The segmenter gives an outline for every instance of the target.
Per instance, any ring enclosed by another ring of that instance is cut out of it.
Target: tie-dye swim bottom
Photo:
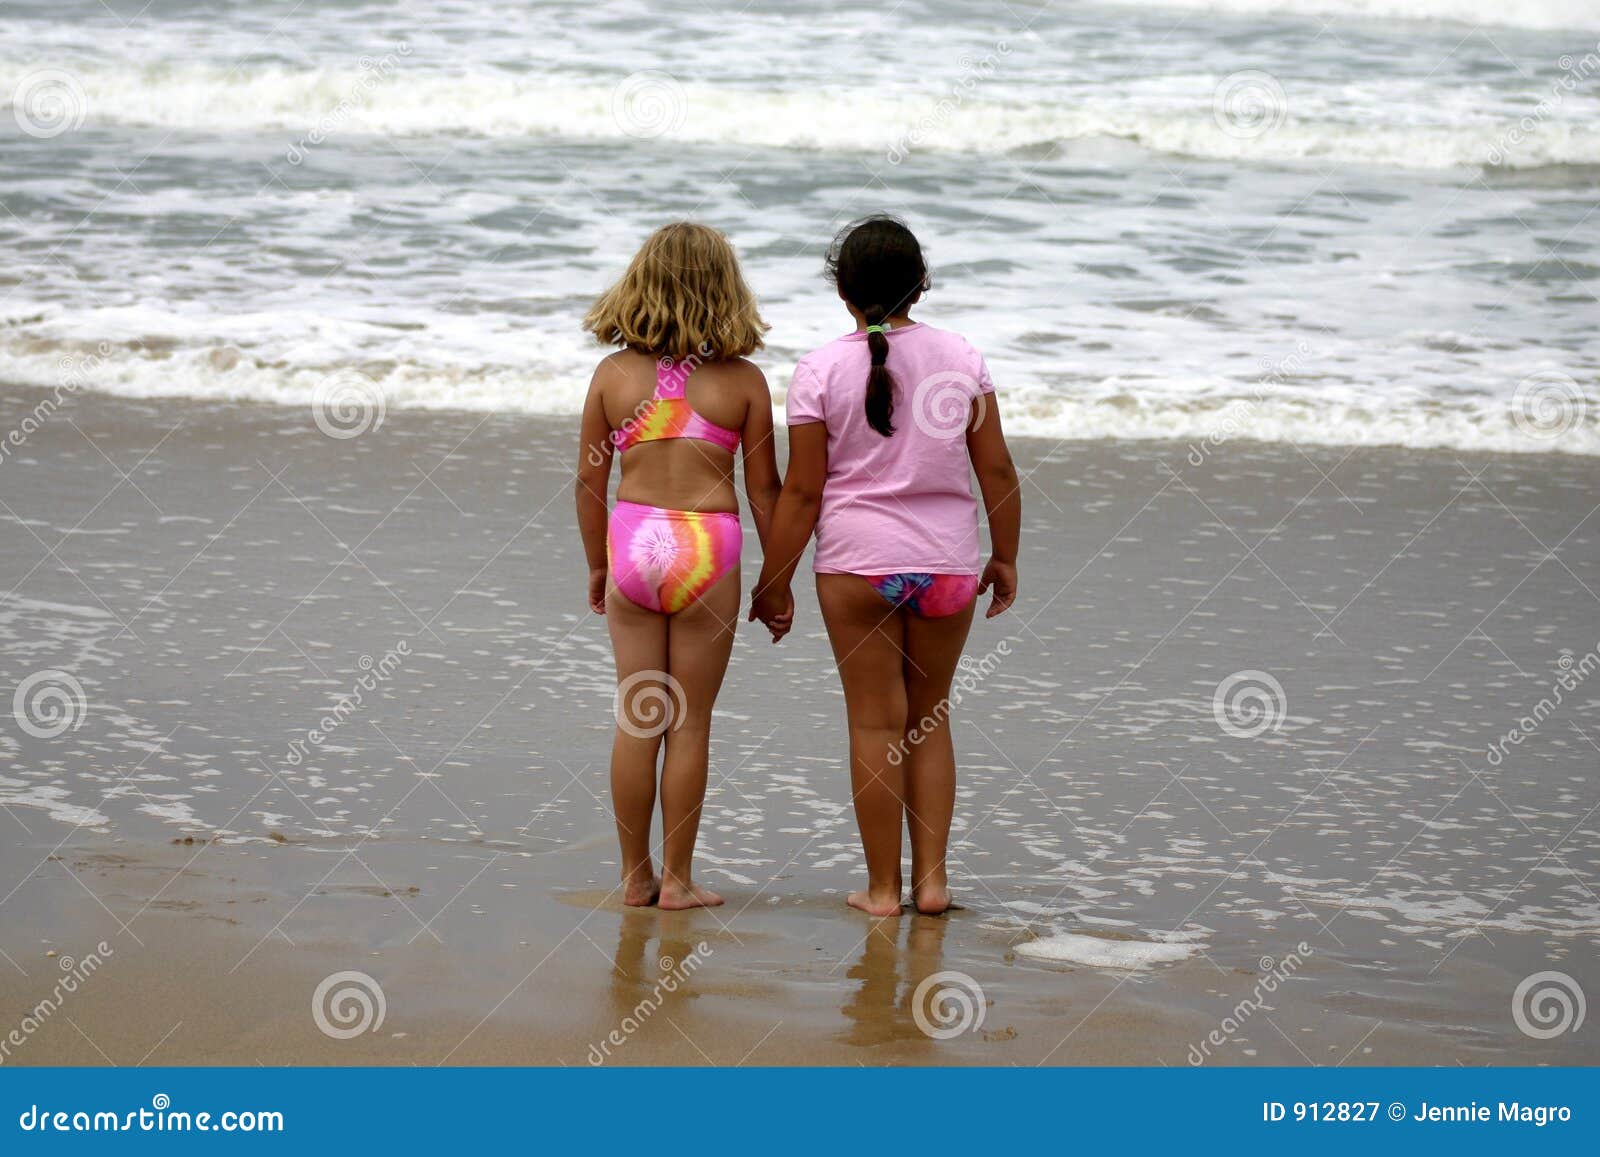
[[[924,618],[941,618],[959,613],[974,601],[979,583],[979,576],[967,574],[938,574],[915,572],[904,572],[890,574],[861,576],[888,602],[897,608],[903,607]]]
[[[688,607],[741,561],[742,529],[736,513],[682,511],[618,500],[610,514],[607,537],[609,569],[619,591],[633,603],[648,610],[670,614]]]

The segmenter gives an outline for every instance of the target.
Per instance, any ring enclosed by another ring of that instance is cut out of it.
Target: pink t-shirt
[[[976,574],[980,572],[977,506],[972,490],[966,435],[974,399],[995,391],[983,358],[963,336],[917,322],[890,330],[887,365],[896,382],[892,437],[884,437],[869,425],[863,408],[871,354],[864,333],[850,333],[804,356],[797,365],[787,393],[787,424],[794,426],[822,421],[827,427],[828,468],[818,523],[814,570],[825,573],[879,574],[905,572]]]

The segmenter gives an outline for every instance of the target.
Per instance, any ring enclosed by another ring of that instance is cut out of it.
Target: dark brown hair
[[[892,215],[873,215],[852,223],[837,235],[826,258],[826,269],[844,300],[862,314],[867,326],[874,326],[909,307],[929,288],[929,275],[919,242],[907,226]],[[867,338],[871,359],[864,409],[871,427],[885,437],[893,435],[894,381],[886,365],[889,343],[882,333],[869,331]]]

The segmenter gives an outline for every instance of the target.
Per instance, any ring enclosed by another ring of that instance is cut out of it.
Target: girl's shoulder
[[[969,339],[955,331],[924,325],[904,336],[910,340],[906,348],[908,369],[920,375],[953,373],[972,381],[981,392],[991,392],[994,387],[983,355]]]
[[[740,356],[723,359],[715,363],[731,376],[749,381],[764,380],[764,373],[756,363],[747,357]]]
[[[744,357],[733,357],[704,362],[699,368],[704,377],[712,379],[726,387],[753,397],[763,395],[767,389],[765,375],[756,363]]]
[[[838,367],[850,357],[849,343],[841,336],[802,355],[796,362],[791,375],[791,392],[800,384],[811,384],[819,388],[826,385]]]
[[[919,361],[949,360],[958,368],[967,364],[982,365],[982,355],[965,336],[957,332],[919,322],[890,337],[891,356],[898,347],[904,354],[913,354]],[[856,332],[840,336],[804,354],[796,363],[796,373],[815,377],[825,383],[836,369],[857,370],[861,361],[869,356],[864,334]]]
[[[973,343],[959,332],[922,323],[918,323],[914,330],[909,332],[904,336],[914,339],[914,344],[962,355],[981,356]]]
[[[602,356],[596,365],[592,378],[592,384],[603,387],[625,381],[638,369],[639,355],[634,351],[625,347]]]
[[[854,346],[861,344],[855,334],[844,334],[814,348],[799,358],[796,364],[814,367],[831,363],[847,355]]]

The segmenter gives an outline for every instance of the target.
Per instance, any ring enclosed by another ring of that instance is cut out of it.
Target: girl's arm
[[[990,618],[1002,613],[1013,604],[1017,588],[1016,562],[1020,539],[1021,511],[1019,480],[1004,437],[998,407],[992,394],[979,397],[974,403],[974,424],[968,429],[967,444],[987,514],[992,553],[980,580],[980,593],[994,589],[985,617]]]
[[[776,459],[771,395],[764,376],[753,367],[755,380],[742,432],[744,484],[758,538],[764,550],[769,542],[773,513],[782,487]]]
[[[600,363],[592,377],[581,420],[579,453],[575,489],[578,524],[588,565],[587,596],[589,607],[595,613],[604,615],[607,572],[607,546],[608,486],[614,450],[610,437],[611,429],[604,410],[601,379],[609,364],[609,360]]]
[[[756,586],[749,618],[763,620],[777,642],[792,626],[793,600],[790,588],[794,574],[813,533],[820,509],[823,486],[827,472],[827,428],[821,421],[790,426],[789,457],[783,485],[774,513],[772,529],[765,547],[763,568]]]

